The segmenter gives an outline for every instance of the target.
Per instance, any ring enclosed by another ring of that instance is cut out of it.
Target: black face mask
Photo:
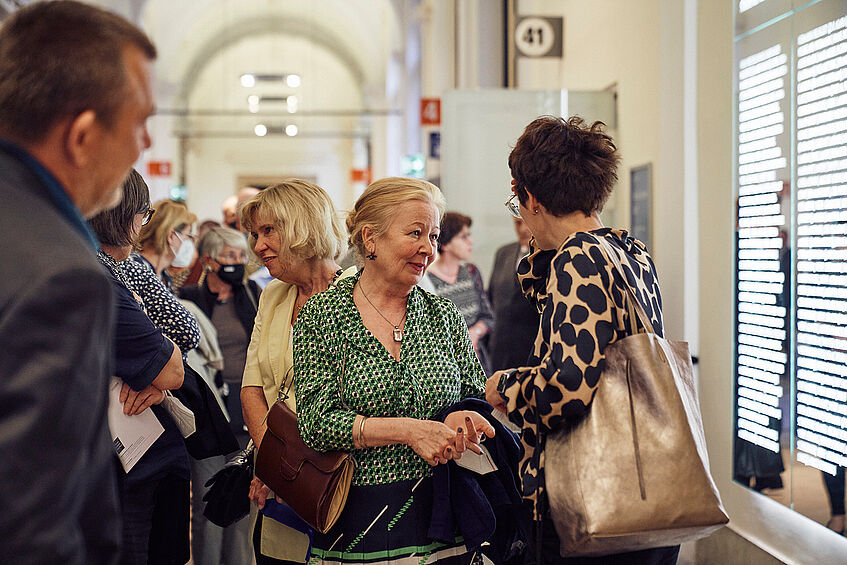
[[[233,286],[242,284],[245,272],[245,266],[242,264],[237,264],[233,265],[221,265],[217,272],[217,276],[223,281]]]
[[[237,230],[237,222],[232,222],[228,224],[229,227],[233,229]]]

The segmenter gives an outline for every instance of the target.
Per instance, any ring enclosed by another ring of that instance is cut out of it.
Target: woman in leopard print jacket
[[[534,346],[525,366],[495,373],[487,382],[486,397],[491,404],[507,413],[511,421],[521,428],[524,456],[520,466],[523,494],[531,516],[542,523],[542,540],[531,539],[532,545],[540,543],[544,564],[607,563],[675,564],[680,546],[652,549],[596,558],[564,558],[559,555],[559,540],[545,504],[543,442],[536,454],[537,432],[542,435],[574,423],[589,410],[605,365],[604,350],[608,345],[626,336],[629,320],[624,301],[625,285],[633,287],[657,334],[662,335],[662,304],[655,266],[644,244],[622,231],[604,227],[598,215],[617,181],[616,169],[619,159],[613,140],[604,131],[601,121],[589,125],[576,116],[569,119],[545,116],[530,123],[508,157],[513,179],[512,196],[506,204],[513,216],[522,217],[533,235],[528,256],[522,260],[517,272],[525,295],[536,305],[542,317]],[[605,238],[616,249],[628,280],[623,281],[602,252],[598,238]]]

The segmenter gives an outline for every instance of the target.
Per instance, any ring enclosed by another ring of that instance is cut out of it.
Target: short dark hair
[[[137,170],[132,169],[122,186],[123,192],[122,200],[116,207],[100,213],[87,221],[101,244],[116,247],[123,247],[134,244],[138,234],[133,232],[133,222],[136,215],[148,211],[150,207],[150,199],[148,186]]]
[[[461,232],[464,227],[470,228],[472,224],[472,219],[468,216],[457,212],[449,211],[444,214],[440,226],[440,231],[438,239],[438,249],[440,253],[443,246],[449,243],[457,234]]]
[[[156,59],[156,49],[145,33],[121,16],[97,7],[70,0],[33,3],[10,15],[0,28],[0,133],[20,142],[33,143],[43,139],[58,120],[90,110],[94,111],[98,120],[107,128],[111,128],[125,99],[124,93],[128,83],[123,55],[124,47],[137,46],[149,59]]]
[[[530,123],[518,140],[509,157],[509,164],[519,200],[522,204],[526,204],[527,190],[553,215],[560,216],[579,210],[587,215],[601,211],[617,180],[617,166],[620,160],[613,139],[604,132],[605,123],[596,121],[589,126],[582,118],[574,116],[566,120],[560,117],[542,116]]]

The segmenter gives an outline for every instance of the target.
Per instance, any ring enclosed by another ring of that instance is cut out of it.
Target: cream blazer
[[[291,319],[298,292],[296,286],[274,279],[261,292],[243,376],[242,387],[253,386],[262,387],[269,408],[275,403],[281,386],[288,387],[293,376],[293,356]],[[263,555],[277,559],[305,563],[308,559],[309,540],[307,535],[279,523],[272,519],[264,518],[262,524],[259,549]],[[296,413],[296,403],[292,386],[285,404]],[[251,520],[254,525],[250,529],[251,540],[257,513],[255,505],[251,504]],[[356,273],[356,267],[351,267],[342,274],[342,278]]]
[[[293,352],[291,347],[292,333],[291,319],[297,295],[296,286],[274,279],[265,288],[261,294],[248,351],[242,383],[242,387],[257,386],[262,388],[269,408],[276,401],[280,387],[284,384],[287,388],[293,375]],[[293,386],[286,404],[296,412]]]

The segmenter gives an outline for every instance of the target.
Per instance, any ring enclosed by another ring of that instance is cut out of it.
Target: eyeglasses
[[[521,219],[521,214],[519,204],[513,201],[517,195],[516,193],[513,193],[511,197],[504,204],[509,213],[515,218]]]
[[[143,226],[147,224],[148,224],[155,212],[155,209],[149,208],[144,214],[141,224]]]

